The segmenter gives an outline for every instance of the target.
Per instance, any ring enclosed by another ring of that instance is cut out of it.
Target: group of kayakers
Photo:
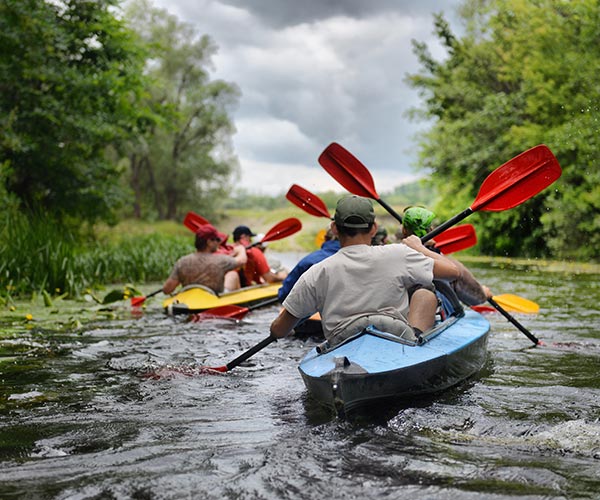
[[[220,232],[211,224],[198,225],[195,234],[195,252],[180,258],[175,264],[169,277],[164,283],[162,291],[166,294],[172,293],[178,285],[186,286],[191,284],[202,285],[217,293],[229,292],[255,284],[282,282],[287,277],[287,271],[283,269],[275,270],[271,268],[264,254],[265,246],[253,243],[251,238],[257,236],[248,226],[242,225],[235,228],[233,232],[233,244],[227,244],[228,235]]]
[[[335,345],[369,325],[412,341],[418,341],[421,334],[433,327],[445,294],[448,312],[461,304],[447,295],[453,295],[468,305],[480,304],[493,295],[490,290],[479,283],[465,266],[436,250],[434,242],[423,245],[420,238],[430,230],[435,214],[422,207],[409,207],[404,213],[402,229],[397,235],[398,243],[389,243],[387,231],[377,224],[371,200],[351,194],[338,200],[334,216],[320,249],[306,256],[289,273],[285,270],[274,271],[264,254],[264,248],[251,240],[256,236],[248,226],[238,226],[233,232],[233,245],[226,244],[227,236],[209,224],[201,225],[196,232],[196,252],[179,259],[163,287],[163,293],[171,293],[178,285],[201,284],[218,293],[230,291],[253,284],[283,282],[277,296],[284,307],[271,326],[271,335],[277,339],[288,335],[299,322],[319,311],[325,337],[331,345]],[[440,293],[440,282],[451,289]]]

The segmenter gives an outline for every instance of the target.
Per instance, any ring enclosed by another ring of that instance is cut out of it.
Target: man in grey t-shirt
[[[220,254],[216,252],[226,235],[219,232],[210,223],[197,227],[195,240],[196,252],[182,257],[176,262],[171,274],[163,286],[163,292],[168,295],[180,284],[184,286],[195,284],[203,285],[218,293],[240,288],[239,276],[236,270],[245,264],[247,259],[244,246],[235,247],[231,255]]]
[[[369,324],[403,337],[413,339],[434,324],[437,301],[432,283],[433,279],[456,279],[460,272],[451,260],[426,248],[416,236],[408,237],[400,243],[381,246],[371,246],[371,241],[377,230],[374,211],[371,200],[353,195],[339,199],[331,228],[340,240],[341,248],[336,254],[313,266],[301,276],[284,302],[282,311],[271,325],[271,333],[276,339],[286,336],[300,319],[311,315],[318,311],[321,315],[325,337],[333,345],[356,333]]]

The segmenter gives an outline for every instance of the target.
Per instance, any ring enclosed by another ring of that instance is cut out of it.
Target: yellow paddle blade
[[[532,301],[516,295],[510,294],[501,294],[492,298],[507,311],[525,313],[538,313],[540,308],[538,304]]]
[[[322,245],[325,241],[326,230],[324,228],[317,233],[315,240],[315,245],[318,247],[316,248],[321,248]]]

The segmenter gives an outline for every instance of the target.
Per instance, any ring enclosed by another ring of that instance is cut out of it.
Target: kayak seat
[[[440,305],[440,309],[439,313],[441,317],[440,319],[443,320],[451,316],[460,317],[464,316],[464,309],[459,299],[451,285],[448,282],[440,280],[434,280],[433,282],[436,290],[436,294]]]

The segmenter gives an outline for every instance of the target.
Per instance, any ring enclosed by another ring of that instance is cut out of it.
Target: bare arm
[[[287,271],[279,271],[275,273],[272,271],[268,271],[268,272],[262,275],[262,277],[266,282],[271,283],[280,282],[284,280],[287,276]]]
[[[162,289],[163,293],[168,295],[169,294],[179,285],[179,281],[176,279],[172,278],[168,278],[164,284]]]
[[[278,338],[282,338],[288,335],[292,330],[296,324],[300,320],[291,314],[284,308],[283,308],[278,316],[272,323],[270,328],[270,332],[273,337]]]
[[[236,261],[240,267],[244,266],[247,262],[247,256],[245,247],[242,245],[235,245],[231,255]]]
[[[459,261],[453,260],[459,269],[461,274],[459,278],[452,284],[460,300],[470,306],[480,304],[486,301],[492,294],[488,287],[481,285],[467,268],[461,263]]]
[[[460,270],[454,261],[443,255],[429,249],[421,243],[420,238],[414,235],[411,235],[401,241],[411,248],[434,260],[433,273],[434,278],[439,279],[452,281],[458,279],[461,273]]]

